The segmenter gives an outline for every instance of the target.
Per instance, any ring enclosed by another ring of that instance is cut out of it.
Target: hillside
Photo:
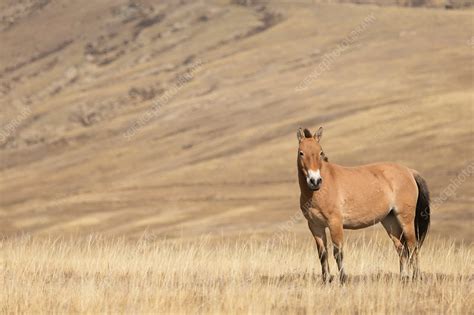
[[[435,202],[432,233],[472,241],[473,181],[473,11],[342,4],[291,3],[279,2],[243,5],[221,1],[142,2],[114,1],[44,1],[1,1],[0,28],[0,233],[7,236],[22,233],[55,234],[96,232],[137,237],[145,232],[162,236],[191,238],[203,233],[234,235],[252,233],[264,234],[286,229],[307,234],[306,225],[297,215],[299,192],[296,179],[296,128],[325,126],[323,145],[331,162],[352,165],[391,160],[419,170],[427,179]]]

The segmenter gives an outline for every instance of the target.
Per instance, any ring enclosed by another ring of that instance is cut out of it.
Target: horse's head
[[[297,137],[299,142],[298,153],[298,167],[300,172],[305,176],[307,184],[310,190],[315,191],[320,190],[323,180],[321,176],[321,169],[323,161],[327,161],[327,159],[323,152],[320,142],[322,135],[323,129],[321,126],[313,136],[309,129],[305,129],[299,128],[297,132]]]

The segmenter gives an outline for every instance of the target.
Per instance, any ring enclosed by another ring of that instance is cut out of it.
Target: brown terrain
[[[381,2],[382,6],[290,1],[165,1],[160,4],[150,1],[25,1],[1,0],[0,9],[0,233],[6,237],[25,233],[39,235],[100,234],[139,237],[145,233],[156,236],[194,238],[202,234],[233,236],[252,234],[262,237],[280,231],[291,231],[310,237],[299,211],[299,190],[296,178],[296,130],[300,125],[314,129],[323,124],[325,131],[322,143],[330,161],[347,166],[382,161],[394,161],[419,170],[428,181],[434,202],[431,234],[471,243],[473,206],[473,91],[474,15],[472,9],[444,10],[444,2],[433,1],[420,8],[389,6],[398,2]],[[455,7],[471,6],[469,2],[457,2]],[[382,231],[381,225],[369,230]]]

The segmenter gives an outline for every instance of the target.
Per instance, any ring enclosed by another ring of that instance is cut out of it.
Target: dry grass
[[[368,241],[360,238],[349,240],[346,250],[346,264],[351,281],[343,287],[336,283],[322,285],[319,275],[319,263],[316,259],[314,246],[310,241],[290,235],[282,241],[270,242],[255,239],[219,240],[204,238],[191,242],[162,240],[133,242],[122,239],[108,239],[95,237],[76,239],[37,239],[30,237],[6,239],[0,242],[1,257],[0,272],[1,285],[0,302],[2,313],[200,313],[337,313],[467,313],[473,309],[471,291],[473,279],[472,247],[440,239],[429,239],[422,253],[423,280],[406,284],[399,282],[397,258],[387,239],[377,238]]]

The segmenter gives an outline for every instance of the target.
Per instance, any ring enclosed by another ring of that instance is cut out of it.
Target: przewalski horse
[[[400,271],[402,279],[408,279],[412,268],[414,278],[419,276],[418,252],[427,233],[430,222],[429,190],[425,181],[415,170],[392,163],[380,163],[354,167],[345,167],[328,162],[320,144],[323,130],[321,126],[314,135],[307,129],[298,129],[297,136],[299,143],[297,160],[300,191],[300,207],[308,222],[309,228],[315,239],[322,268],[322,278],[325,283],[329,274],[327,243],[325,229],[329,229],[333,245],[333,252],[339,271],[340,281],[344,282],[347,278],[343,265],[343,229],[361,229],[381,222],[393,242],[400,257]]]

